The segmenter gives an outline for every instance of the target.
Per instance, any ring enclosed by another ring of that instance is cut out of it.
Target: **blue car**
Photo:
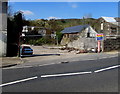
[[[21,46],[20,51],[21,58],[23,56],[28,56],[33,55],[33,49],[28,46]]]

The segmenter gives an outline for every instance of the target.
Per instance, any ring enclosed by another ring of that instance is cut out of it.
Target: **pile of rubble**
[[[87,50],[85,49],[79,49],[66,47],[63,47],[59,49],[62,50],[67,50],[69,52],[73,52],[77,54],[86,53],[95,53],[96,51],[96,49],[92,48]]]

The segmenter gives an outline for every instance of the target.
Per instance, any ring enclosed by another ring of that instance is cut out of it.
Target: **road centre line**
[[[101,69],[94,71],[96,73],[108,70],[115,68],[116,68],[120,67],[120,65],[116,65],[116,66],[109,67]]]
[[[41,78],[53,77],[66,76],[78,75],[83,74],[91,74],[93,72],[91,71],[87,72],[80,72],[72,73],[60,74],[47,75],[42,75]],[[95,73],[102,72],[103,71],[112,69],[120,67],[120,65],[116,65],[116,66],[109,67],[107,68],[101,69],[94,71]]]
[[[47,75],[42,75],[41,78],[54,77],[67,76],[78,75],[85,74],[89,74],[93,72],[90,71],[88,72],[82,72],[72,73],[60,74]]]
[[[6,84],[1,84],[0,87],[1,87],[14,84],[27,81],[39,78],[36,76],[34,77],[24,79],[11,82],[5,83]]]
[[[90,71],[86,72],[82,72],[70,73],[60,74],[46,75],[42,75],[41,78],[54,77],[67,76],[79,75],[86,74],[91,74],[92,72],[93,71]],[[24,79],[11,82],[5,83],[6,84],[1,84],[0,87],[1,87],[14,84],[27,81],[39,78],[36,76],[34,77]],[[108,70],[120,67],[120,65],[116,65],[114,66],[113,66],[101,69],[94,71],[93,72],[97,73]]]

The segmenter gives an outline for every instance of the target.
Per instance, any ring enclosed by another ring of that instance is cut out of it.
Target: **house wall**
[[[0,2],[0,56],[6,56],[6,52],[7,40],[7,2]]]
[[[91,26],[89,27],[88,27],[80,33],[80,37],[82,38],[86,37],[87,38],[88,37],[87,33],[89,32],[90,36],[89,34],[89,37],[94,38],[95,38],[97,33]]]
[[[97,42],[95,38],[80,38],[77,40],[72,41],[74,42],[69,42],[67,46],[68,47],[70,47],[78,49],[85,49],[96,48],[97,46]]]
[[[78,33],[73,33],[69,34],[64,34],[62,40],[61,41],[61,45],[66,45],[70,42],[78,39],[80,34]]]
[[[73,34],[64,34],[63,38],[61,42],[62,45],[67,45],[65,46],[70,47],[78,49],[85,49],[96,48],[97,47],[96,34],[97,34],[96,31],[93,30],[92,27],[89,27],[79,33]],[[87,34],[89,31],[90,35],[88,38]]]
[[[2,2],[0,0],[0,32],[2,29]]]
[[[7,36],[4,32],[0,31],[0,56],[6,56],[7,43]]]
[[[105,36],[108,35],[116,35],[117,34],[118,26],[115,25],[109,22],[106,22],[104,19],[100,18],[100,21],[103,25],[103,32]]]

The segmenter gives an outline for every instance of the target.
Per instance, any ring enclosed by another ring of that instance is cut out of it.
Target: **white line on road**
[[[3,84],[0,85],[0,87],[1,87],[14,84],[26,81],[31,80],[38,78],[37,76],[29,78],[28,78],[16,81],[10,82]]]
[[[50,65],[59,64],[61,63],[52,63],[48,64],[43,64],[38,66],[45,66]]]
[[[41,76],[42,78],[51,77],[52,77],[65,76],[67,76],[77,75],[84,74],[89,74],[93,72],[89,71],[90,72],[82,72],[72,73],[60,74],[47,75],[43,75]]]
[[[96,73],[108,70],[115,68],[116,68],[120,67],[120,65],[116,65],[116,66],[109,67],[107,68],[101,69],[94,71]]]

